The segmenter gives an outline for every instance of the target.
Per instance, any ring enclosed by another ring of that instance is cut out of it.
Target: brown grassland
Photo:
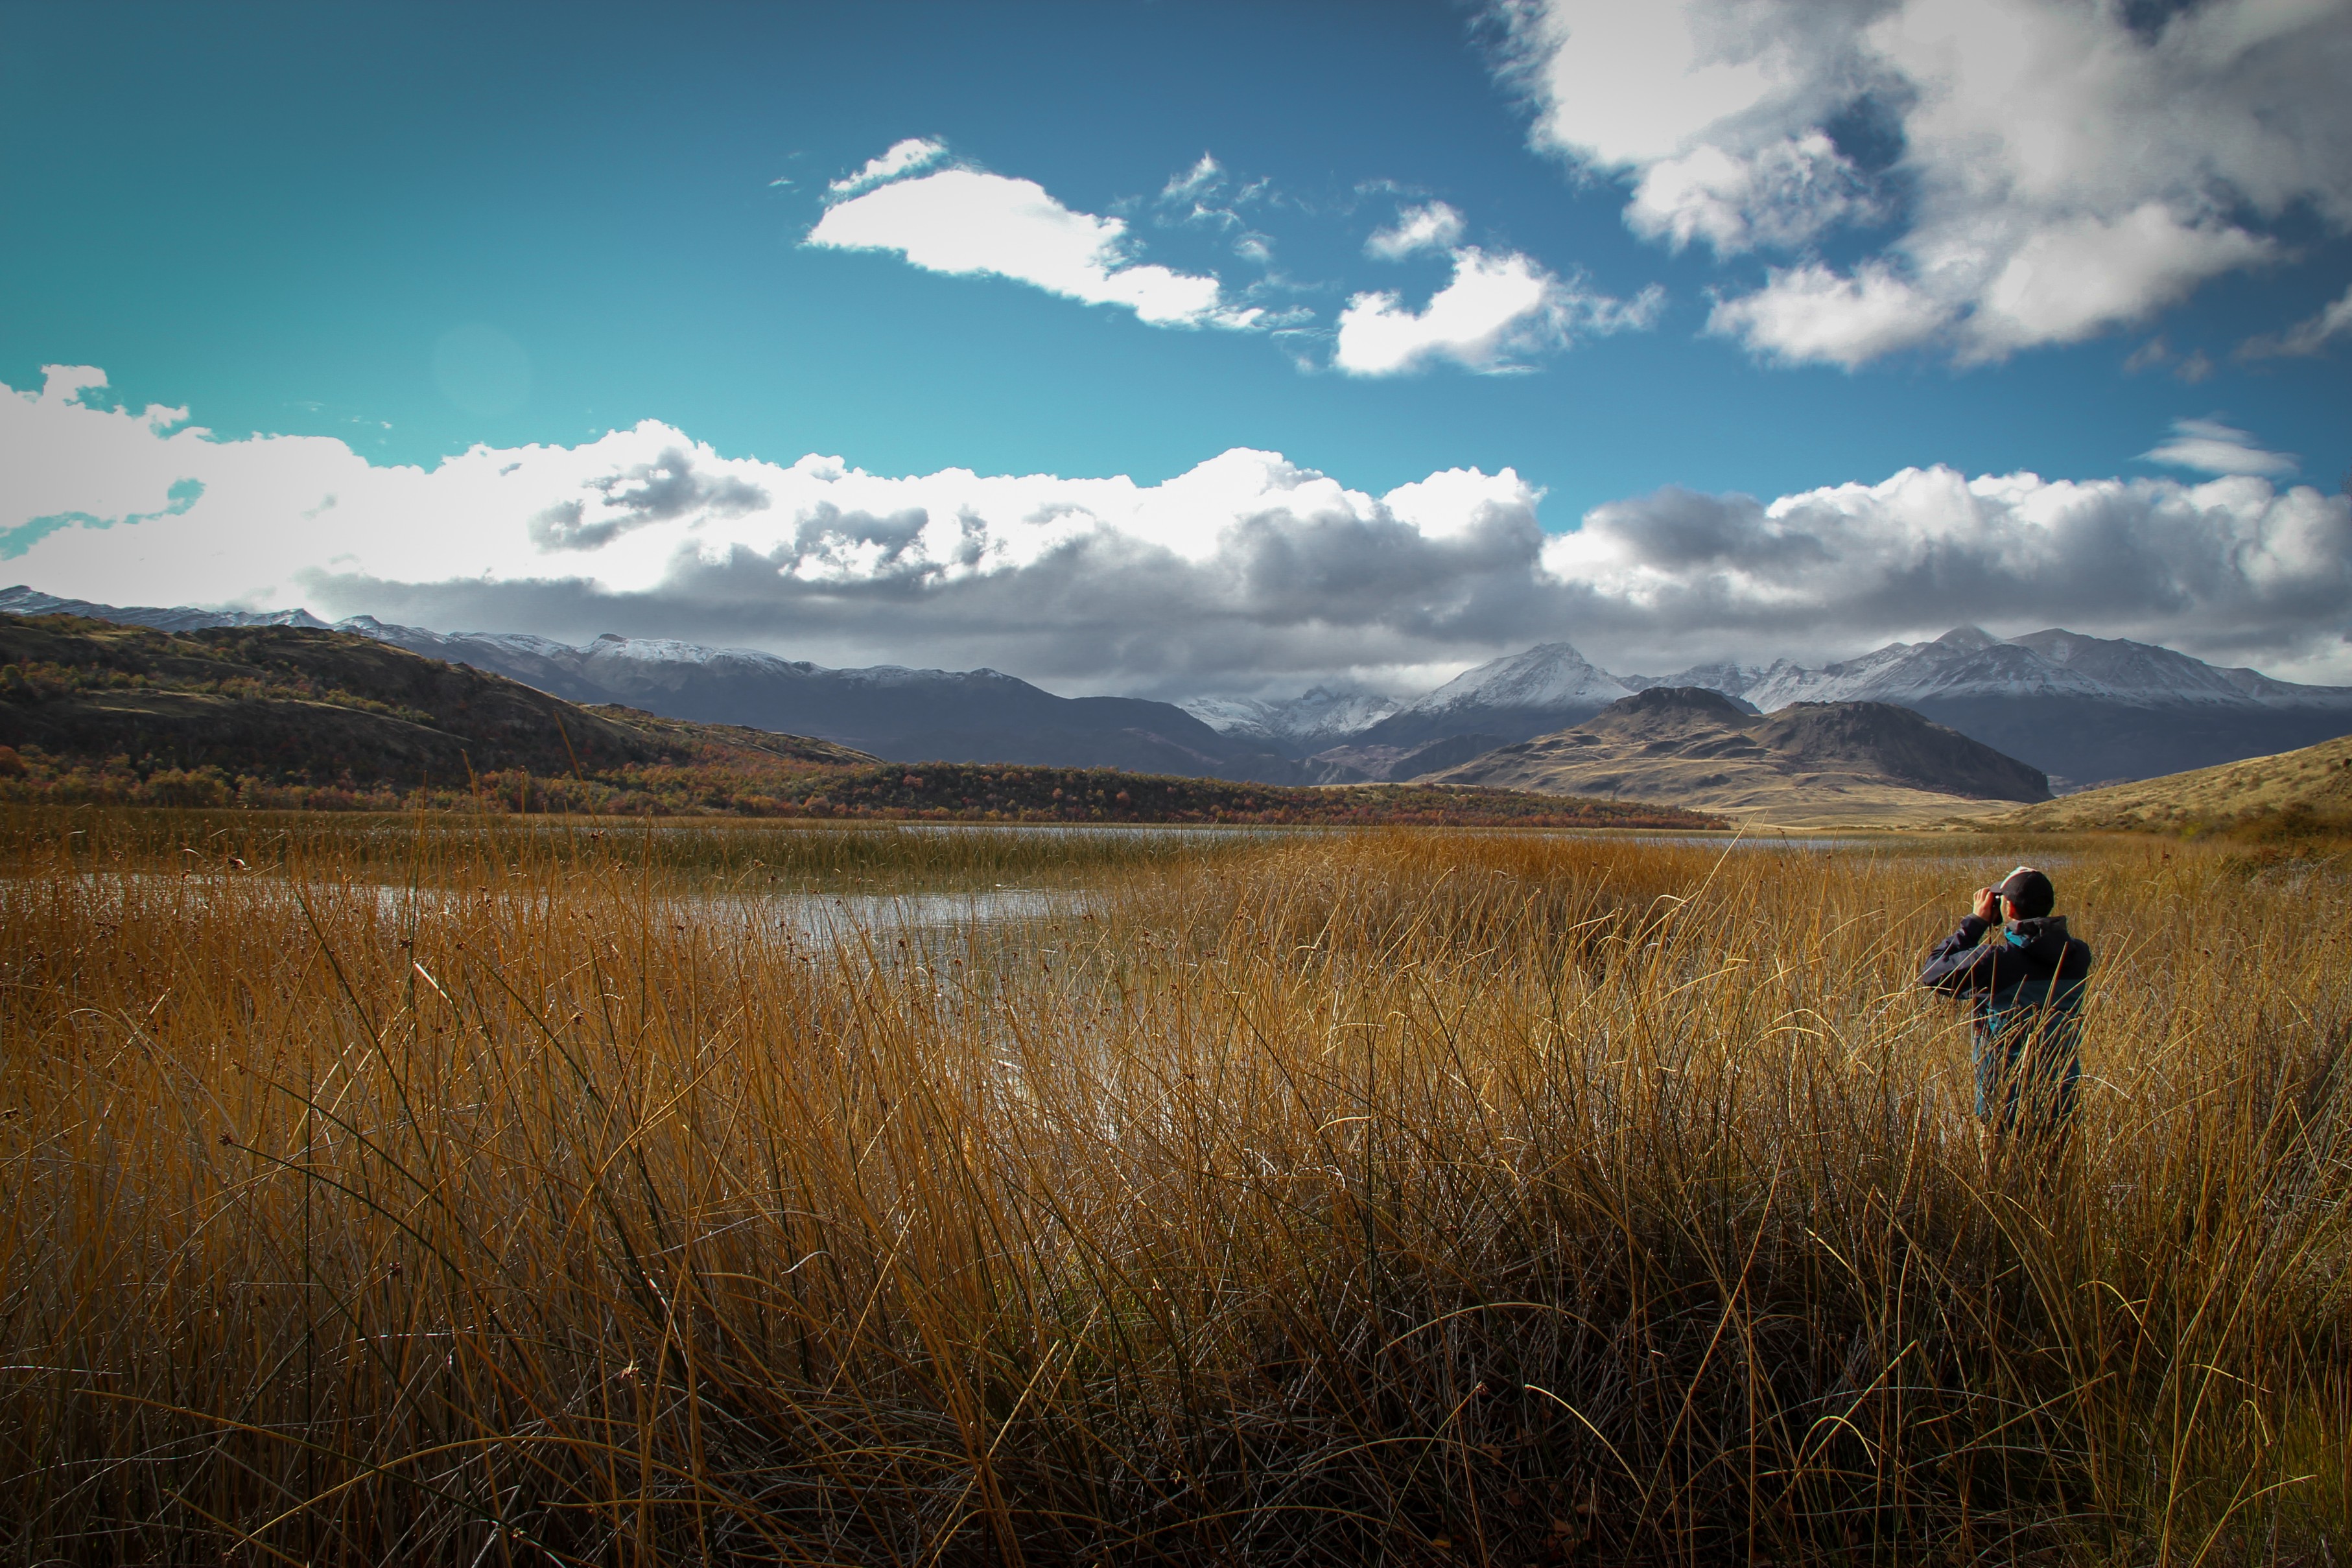
[[[2066,1150],[1981,1149],[1969,1114],[1965,1033],[1948,1005],[1909,988],[1922,953],[2018,844],[1956,835],[1778,847],[1505,831],[1018,833],[722,823],[709,828],[17,809],[0,824],[0,1551],[7,1563],[2147,1563],[2342,1562],[2352,1550],[2352,1345],[2346,1341],[2352,877],[2340,856],[2124,838],[2031,841],[2101,961],[2088,1016],[2083,1113]],[[846,896],[1010,887],[1027,901],[897,906]]]

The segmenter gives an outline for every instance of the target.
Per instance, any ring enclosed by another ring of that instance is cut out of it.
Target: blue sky
[[[1835,652],[1823,615],[1864,639],[2002,609],[1979,571],[1918,594],[1767,614],[1724,587],[1755,571],[1721,549],[1662,595],[1658,492],[1781,498],[1931,467],[2069,481],[2260,478],[2273,506],[2302,483],[2330,493],[2351,461],[2352,280],[2352,124],[2313,84],[2352,59],[2346,5],[2210,1],[2132,32],[2118,11],[2005,0],[1979,25],[1936,0],[1863,0],[1804,8],[1698,0],[1674,38],[1620,35],[1580,0],[1534,0],[1506,14],[1452,5],[966,4],[941,5],[7,7],[0,57],[1,383],[37,395],[47,366],[97,367],[69,394],[79,410],[179,408],[217,444],[261,434],[334,438],[367,466],[436,465],[474,447],[584,449],[650,420],[726,464],[830,455],[871,476],[1047,476],[1160,486],[1236,447],[1271,453],[1375,499],[1447,470],[1513,471],[1536,529],[1560,537],[1609,507],[1626,542],[1612,566],[1522,541],[1520,576],[1601,571],[1547,599],[1515,583],[1357,610],[1340,581],[1293,582],[1240,665],[1126,655],[1103,684],[1134,688],[1432,674],[1486,650],[1560,633],[1638,653]],[[483,617],[568,634],[611,624],[840,657],[1012,658],[1066,687],[1103,665],[1100,625],[1083,614],[1049,651],[919,585],[834,582],[824,604],[683,590],[681,574],[585,571],[573,556],[497,566],[504,599],[427,590],[470,569],[324,556],[281,582],[255,560],[190,596]],[[1178,321],[991,274],[929,269],[888,247],[960,174],[984,198],[1030,181],[1061,211],[1125,224],[1108,275],[1148,266],[1202,280],[1240,328]],[[100,532],[53,518],[151,518],[164,501],[78,496],[68,471],[0,520],[1,576],[118,599],[181,570],[151,521]],[[2168,580],[2126,604],[2087,591],[2076,620],[2314,672],[2341,664],[2345,624],[2238,593],[2224,614]],[[1541,302],[1488,333],[1447,339],[1423,312],[1450,280],[1483,267]],[[2014,132],[2000,190],[1955,149],[2016,117],[1993,97],[2093,105]],[[233,558],[246,523],[198,500],[165,523]],[[934,144],[928,162],[859,192],[827,188],[910,139]],[[2301,520],[2302,599],[2325,602],[2335,535]],[[2182,145],[2116,117],[2156,84]],[[736,540],[793,582],[814,582],[804,516],[793,561]],[[1419,213],[1426,243],[1387,258],[1366,246]],[[1931,75],[1956,37],[1992,62]],[[177,457],[154,480],[228,493]],[[35,453],[95,474],[103,444]],[[1082,543],[1008,546],[1012,571]],[[1643,625],[1629,605],[1679,596],[1677,618]],[[474,521],[526,531],[549,505],[521,510]],[[1456,519],[1414,524],[1424,542],[1467,537]],[[2233,518],[2240,545],[2289,524]],[[824,222],[866,247],[809,243]],[[1917,560],[1921,524],[1890,520]],[[2242,146],[2259,118],[2282,145]],[[284,550],[257,522],[250,554]]]

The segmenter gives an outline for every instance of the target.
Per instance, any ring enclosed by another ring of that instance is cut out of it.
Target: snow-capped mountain
[[[2055,629],[2003,640],[1970,625],[1929,642],[1892,643],[1853,659],[1811,669],[1782,659],[1768,664],[1713,664],[1663,676],[1608,674],[1562,643],[1477,667],[1323,756],[1381,777],[1414,778],[1451,753],[1439,742],[1483,735],[1517,741],[1580,722],[1620,695],[1658,687],[1701,687],[1769,715],[1798,703],[1878,702],[1906,706],[2045,770],[2061,789],[2118,779],[2146,777],[2295,748],[2352,729],[2352,688],[2298,685],[2247,669],[2217,667],[2172,650],[2123,639],[2096,638]]]
[[[1207,697],[1181,700],[1176,705],[1220,733],[1312,750],[1338,742],[1386,718],[1402,706],[1399,700],[1385,695],[1317,685],[1296,698],[1274,699]]]
[[[2143,642],[2055,630],[2005,638],[1963,624],[1933,642],[1894,642],[1862,656],[1811,671],[1784,660],[1763,668],[1707,664],[1648,685],[1702,686],[1747,698],[1767,713],[1794,703],[1907,703],[1950,698],[2046,698],[2047,695],[2147,706],[2205,703],[2224,707],[2352,707],[2352,690],[2340,686],[2301,686],[2242,668],[2225,668]]]
[[[1964,626],[1929,643],[1891,644],[1853,660],[1809,670],[1790,665],[1739,695],[1769,713],[1799,702],[1878,701],[1914,706],[1918,700],[1967,696],[2101,698],[2109,695],[2095,678],[2044,659],[2029,648],[1999,641],[1977,628]]]
[[[1350,744],[1410,748],[1449,737],[1474,734],[1498,737],[1496,744],[1523,739],[1577,723],[1631,693],[1628,687],[1593,664],[1569,643],[1549,643],[1474,667],[1352,737]]]
[[[2100,639],[2053,629],[2009,640],[2052,663],[2089,676],[2110,692],[2125,695],[2140,695],[2153,701],[2234,703],[2248,697],[2273,706],[2341,706],[2352,699],[2352,692],[2343,688],[2309,686],[2277,681],[2248,667],[2217,667],[2167,648],[2120,639]]]
[[[2102,782],[2154,776],[2301,747],[2352,729],[2352,688],[2298,685],[2247,669],[2217,667],[2176,651],[2124,639],[2100,639],[2055,629],[2002,640],[1975,627],[1960,627],[1932,642],[1890,644],[1851,660],[1810,670],[1784,662],[1759,670],[1727,665],[1696,669],[1660,684],[1706,685],[1771,713],[1798,702],[1875,701],[1906,706],[2044,769],[2061,791]]]
[[[115,607],[42,593],[22,584],[0,591],[0,613],[35,614],[61,613],[148,627],[158,631],[177,632],[212,628],[278,625],[329,630],[329,623],[301,609],[275,612],[210,611],[186,607]]]
[[[1596,710],[1632,693],[1621,681],[1590,663],[1573,645],[1563,642],[1538,644],[1524,653],[1493,660],[1466,672],[1432,692],[1406,705],[1402,712],[1428,715],[1475,708],[1547,710],[1591,706]]]
[[[1745,665],[1733,663],[1719,663],[1695,666],[1670,675],[1656,676],[1639,674],[1618,675],[1618,681],[1634,693],[1660,687],[1696,687],[1726,695],[1744,710],[1757,711],[1756,705],[1740,694],[1758,688],[1796,666],[1782,659],[1769,665]]]
[[[1314,756],[1313,759],[1381,779],[1405,779],[1464,762],[1486,749],[1556,730],[1587,719],[1631,691],[1566,643],[1551,643],[1481,664]]]
[[[1933,642],[1890,644],[1848,661],[1809,670],[1783,661],[1760,669],[1727,664],[1703,666],[1648,685],[1700,685],[1747,699],[1767,713],[1800,701],[1877,701],[1902,704],[1977,698],[2076,698],[2140,706],[2209,706],[2244,708],[2352,708],[2352,688],[2309,686],[2278,681],[2250,669],[2217,667],[2172,650],[2128,640],[2095,638],[2055,629],[2002,640],[1973,626],[1958,628]]]

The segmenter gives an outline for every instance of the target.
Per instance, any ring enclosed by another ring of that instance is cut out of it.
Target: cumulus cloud
[[[2052,626],[2167,643],[2226,662],[2251,662],[2298,679],[2346,682],[2352,672],[2352,503],[2304,486],[2282,491],[2259,476],[2234,476],[2191,486],[2170,480],[2051,481],[2028,473],[1973,477],[1938,467],[1904,471],[1879,484],[1829,486],[1769,501],[1671,490],[1594,509],[1578,530],[1549,541],[1542,564],[1578,603],[1571,618],[1587,628],[1579,643],[1660,650],[1650,667],[1674,667],[1676,656],[1755,658],[1757,650],[1822,648],[1827,630],[1849,654],[1893,637],[1916,638],[1971,622],[2013,633]]]
[[[2352,98],[2341,87],[2352,61],[2352,10],[2335,0],[2223,0],[2160,8],[2063,0],[1693,0],[1631,6],[1606,0],[1497,0],[1511,41],[1506,67],[1533,105],[1535,141],[1589,174],[1630,183],[1626,220],[1636,232],[1676,248],[1704,243],[1721,255],[1769,247],[1805,249],[1838,227],[1891,223],[1892,232],[1843,271],[1806,254],[1771,270],[1760,290],[1723,303],[1710,324],[1773,359],[1853,365],[1901,350],[1932,347],[1967,362],[2083,339],[2152,315],[2217,275],[2277,259],[2281,245],[2264,227],[2299,206],[2338,231],[2352,225]]]
[[[902,176],[937,162],[947,152],[944,143],[934,140],[918,138],[902,140],[866,162],[860,170],[830,183],[827,189],[835,196],[845,196]]]
[[[1374,258],[1394,261],[1426,251],[1446,251],[1461,240],[1465,225],[1461,214],[1448,204],[1433,201],[1403,210],[1393,224],[1374,233],[1367,241],[1364,250]]]
[[[2308,356],[2319,353],[2331,339],[2352,334],[2352,287],[2346,293],[2309,318],[2276,336],[2256,336],[2244,340],[2232,356],[2243,361],[2285,356]]]
[[[1063,205],[1034,182],[959,167],[906,179],[889,176],[926,165],[940,154],[934,144],[901,142],[854,177],[851,188],[863,191],[830,207],[804,240],[811,246],[893,251],[916,267],[950,275],[993,274],[1084,302],[1125,307],[1147,323],[1164,326],[1246,328],[1260,324],[1261,310],[1227,302],[1217,278],[1137,261],[1125,220],[1079,212]],[[919,146],[921,152],[899,158],[901,150]],[[897,160],[890,172],[873,172]]]
[[[2214,475],[2249,475],[2277,477],[2297,473],[2299,465],[2294,455],[2268,450],[2261,446],[2250,433],[2210,419],[2182,419],[2173,422],[2171,439],[2141,455],[2146,460]]]
[[[1719,146],[1703,143],[1683,156],[1653,162],[1643,171],[1624,215],[1629,225],[1645,237],[1666,242],[1675,252],[1702,241],[1719,255],[1738,254],[1761,246],[1797,246],[1841,223],[1876,214],[1881,205],[1854,165],[1839,152],[1828,134],[1813,129],[1737,157]]]
[[[1454,249],[1451,280],[1416,312],[1393,291],[1370,291],[1353,295],[1339,317],[1333,365],[1346,374],[1371,377],[1407,373],[1442,360],[1489,374],[1520,370],[1537,351],[1565,347],[1580,334],[1600,335],[1652,326],[1664,305],[1664,292],[1654,285],[1630,302],[1595,292],[1580,280],[1559,278],[1525,255],[1463,246]]]
[[[1709,331],[1743,338],[1769,357],[1791,363],[1825,362],[1853,368],[1891,351],[1916,344],[1937,331],[1950,319],[1949,308],[1917,288],[1885,263],[1864,263],[1846,276],[1817,263],[1769,272],[1768,286],[1751,294],[1718,300],[1709,315]]]
[[[1376,496],[1264,451],[1231,450],[1167,481],[942,472],[890,477],[814,454],[787,465],[730,456],[655,421],[575,446],[478,447],[430,468],[375,465],[331,438],[218,439],[175,410],[110,408],[97,371],[61,370],[38,392],[0,392],[0,540],[17,540],[8,577],[52,592],[118,602],[193,602],[374,615],[447,630],[517,630],[583,641],[603,631],[760,646],[827,664],[990,664],[1064,690],[1179,695],[1357,676],[1396,685],[1545,640],[1566,638],[1616,669],[1675,668],[1713,657],[1836,657],[1968,622],[2137,636],[2315,678],[2352,679],[2352,501],[2261,477],[2063,481],[1927,469],[1769,500],[1668,490],[1596,508],[1568,533],[1546,533],[1538,492],[1515,474],[1449,469]]]

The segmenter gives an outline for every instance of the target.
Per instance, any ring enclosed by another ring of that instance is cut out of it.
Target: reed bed
[[[1204,843],[1088,864],[1053,915],[855,928],[821,942],[761,902],[751,862],[817,881],[829,848],[768,836],[682,857],[628,833],[262,827],[86,815],[17,821],[0,880],[0,1544],[16,1563],[1394,1563],[2339,1561],[2352,1521],[2346,1280],[2352,886],[2337,866],[2137,841],[2071,843],[2056,869],[2063,904],[2099,950],[2082,1113],[2067,1145],[1982,1146],[1969,1115],[1965,1036],[1948,1005],[1908,988],[1922,952],[2015,849],[1969,841],[1764,852],[1701,844],[1403,831]],[[970,849],[937,840],[942,886],[981,885]]]
[[[85,806],[0,808],[0,865],[42,845],[81,872],[195,874],[286,871],[301,864],[315,877],[433,887],[478,882],[495,864],[512,875],[529,867],[552,887],[588,865],[625,864],[633,874],[666,894],[741,892],[981,892],[1002,885],[1070,886],[1124,872],[1197,865],[1270,841],[1328,831],[1237,826],[870,823],[845,825],[718,818],[471,817],[461,815],[210,811]]]

